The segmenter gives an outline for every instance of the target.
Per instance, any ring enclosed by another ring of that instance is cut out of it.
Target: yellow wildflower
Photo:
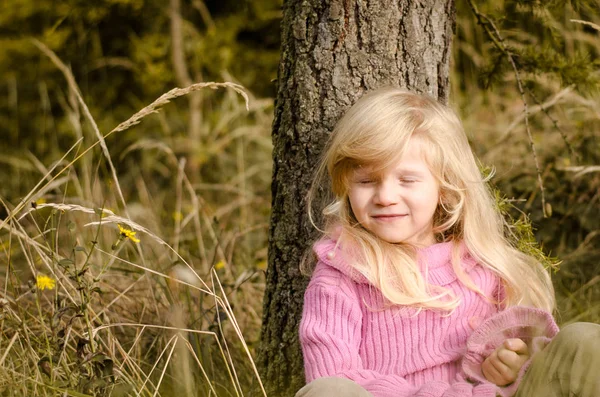
[[[139,239],[135,237],[136,233],[135,231],[124,228],[120,225],[118,225],[119,230],[120,232],[120,236],[124,238],[128,238],[129,239],[135,243],[139,243],[140,241]]]
[[[56,282],[53,278],[43,275],[38,275],[36,279],[36,285],[39,290],[49,289],[50,290],[54,289]]]
[[[222,261],[220,261],[214,266],[215,270],[217,270],[221,269],[225,267],[225,262],[221,260]]]
[[[266,259],[261,261],[257,263],[257,268],[261,270],[266,270],[268,266]]]

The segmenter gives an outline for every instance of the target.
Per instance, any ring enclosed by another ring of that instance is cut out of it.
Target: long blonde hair
[[[330,187],[329,198],[322,212],[324,222],[322,231],[326,236],[334,237],[347,249],[352,249],[352,265],[380,290],[390,304],[412,306],[416,308],[454,310],[461,300],[446,289],[428,284],[422,275],[416,259],[416,249],[407,244],[390,244],[374,236],[359,224],[353,214],[348,199],[351,175],[357,166],[367,165],[382,171],[399,159],[411,138],[421,140],[425,159],[439,184],[440,201],[434,217],[434,232],[438,241],[453,241],[452,265],[457,276],[468,288],[481,293],[463,269],[460,259],[462,243],[473,258],[482,266],[491,270],[501,278],[505,292],[503,306],[526,305],[553,311],[555,305],[553,288],[548,274],[538,261],[514,248],[505,237],[505,221],[495,206],[495,200],[482,176],[459,119],[452,110],[428,96],[396,88],[383,88],[364,95],[345,114],[335,126],[318,169],[309,198],[309,217],[316,227],[312,208],[324,184]]]

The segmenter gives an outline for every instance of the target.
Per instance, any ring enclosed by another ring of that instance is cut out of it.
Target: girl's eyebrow
[[[424,172],[421,170],[410,168],[399,168],[395,170],[395,172],[400,174],[407,175],[405,174],[412,175],[421,177],[425,176],[425,172]]]

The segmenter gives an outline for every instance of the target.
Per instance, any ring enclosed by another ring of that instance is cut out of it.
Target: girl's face
[[[439,200],[439,185],[424,159],[421,149],[422,142],[411,139],[402,157],[394,164],[381,172],[375,174],[367,167],[361,167],[356,169],[351,176],[350,182],[349,199],[352,211],[360,224],[374,235],[390,243],[409,243],[419,246],[429,246],[436,242],[433,231],[433,219]]]

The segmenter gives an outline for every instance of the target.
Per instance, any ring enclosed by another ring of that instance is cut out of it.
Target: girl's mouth
[[[384,214],[380,215],[372,215],[372,218],[382,221],[390,221],[394,220],[407,216],[407,214]]]

